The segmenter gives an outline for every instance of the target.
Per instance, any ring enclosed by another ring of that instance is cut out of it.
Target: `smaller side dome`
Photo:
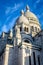
[[[25,11],[21,10],[21,15],[16,21],[18,24],[23,23],[29,24],[28,19],[24,16],[24,12]]]

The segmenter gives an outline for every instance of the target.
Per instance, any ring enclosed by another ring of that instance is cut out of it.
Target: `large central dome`
[[[34,21],[34,23],[36,23],[40,25],[39,21],[35,14],[31,12],[29,6],[27,4],[26,9],[26,11],[24,15],[26,16],[28,20],[29,20],[29,19]]]
[[[26,11],[25,14],[26,17],[29,18],[33,18],[37,19],[36,15],[29,11]]]

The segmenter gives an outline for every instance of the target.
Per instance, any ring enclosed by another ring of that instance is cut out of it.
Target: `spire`
[[[30,10],[30,9],[28,5],[26,7],[27,12],[28,11]]]
[[[13,35],[13,32],[11,28],[10,32],[10,36],[12,39]]]
[[[3,39],[5,36],[5,32],[3,32],[2,35]]]
[[[24,15],[24,11],[22,10],[21,9],[21,14]]]

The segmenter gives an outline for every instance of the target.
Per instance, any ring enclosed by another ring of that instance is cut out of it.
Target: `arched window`
[[[27,31],[28,33],[28,29],[27,27]]]
[[[38,27],[38,31],[39,33],[39,29]]]
[[[24,27],[24,31],[26,31],[26,27]]]
[[[29,43],[29,40],[25,39],[27,40],[24,40],[24,42]]]
[[[20,27],[20,33],[22,31],[22,27]]]
[[[28,32],[28,28],[26,27],[24,27],[24,31]]]
[[[37,27],[35,27],[35,32],[37,32]]]
[[[31,27],[31,31],[34,31],[34,27],[32,25]]]

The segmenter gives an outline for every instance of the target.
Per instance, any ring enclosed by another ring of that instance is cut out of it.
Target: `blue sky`
[[[42,30],[43,28],[43,0],[0,0],[0,35],[3,31],[6,32],[13,27],[14,24],[16,19],[18,18],[19,15],[20,17],[20,12],[23,8],[24,11],[27,4],[28,4],[30,8],[30,12],[31,10],[35,15],[36,13],[36,15],[38,18],[40,22]]]

